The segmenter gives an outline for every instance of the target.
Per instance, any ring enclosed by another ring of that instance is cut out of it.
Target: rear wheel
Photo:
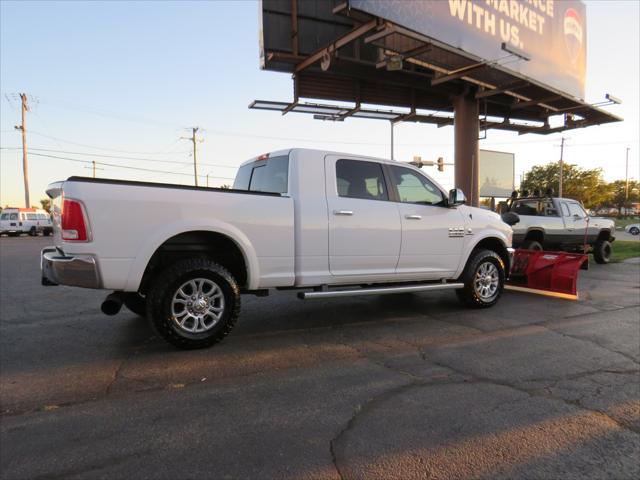
[[[146,299],[141,295],[137,293],[130,293],[126,295],[123,303],[130,311],[142,317],[146,317]]]
[[[526,240],[523,244],[521,248],[526,250],[537,251],[542,251],[543,247],[542,243],[536,240]]]
[[[504,262],[497,253],[489,250],[477,250],[471,255],[461,279],[465,285],[463,289],[456,290],[456,294],[462,303],[473,308],[486,308],[492,306],[497,302],[503,291],[505,279],[505,269]]]
[[[193,258],[180,261],[168,267],[159,275],[146,296],[147,316],[160,336],[176,347],[184,349],[192,349],[209,347],[222,339],[231,331],[237,320],[240,310],[240,289],[235,279],[225,268],[207,258]]]
[[[612,249],[611,243],[607,240],[598,240],[593,248],[593,253],[596,263],[601,264],[606,264],[610,263],[611,259]]]
[[[29,236],[37,236],[38,233],[36,227],[34,226],[30,228],[29,233],[28,231]]]

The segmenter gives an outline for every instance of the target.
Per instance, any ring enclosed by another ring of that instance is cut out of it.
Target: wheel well
[[[530,240],[537,241],[541,243],[542,244],[544,239],[544,235],[542,231],[540,230],[530,230],[527,234],[525,238],[525,241]]]
[[[506,247],[503,242],[499,239],[495,237],[488,237],[480,241],[474,248],[474,250],[485,249],[493,251],[497,253],[503,261],[505,266],[505,271],[508,273],[510,270],[510,257]]]
[[[611,232],[608,230],[601,230],[599,233],[597,240],[599,241],[602,240],[609,240],[611,237]]]
[[[240,286],[245,286],[247,281],[247,269],[243,253],[235,242],[230,238],[220,233],[205,231],[192,231],[179,234],[166,240],[154,253],[148,263],[142,278],[139,289],[140,293],[145,293],[154,275],[165,267],[185,258],[204,257],[211,259],[223,266],[233,275]]]

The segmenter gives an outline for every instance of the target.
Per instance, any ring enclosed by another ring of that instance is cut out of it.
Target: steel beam
[[[377,24],[377,20],[375,19],[361,25],[330,44],[330,45],[319,50],[309,56],[304,60],[296,65],[294,70],[297,74],[321,59],[325,54],[332,54],[344,46],[348,44],[375,28]]]

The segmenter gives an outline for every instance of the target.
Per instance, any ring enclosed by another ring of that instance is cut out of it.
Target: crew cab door
[[[361,275],[394,274],[400,251],[401,227],[398,206],[389,199],[389,193],[382,164],[373,161],[327,156],[325,160],[325,174],[329,229],[329,267],[332,275]]]
[[[577,243],[579,244],[584,242],[588,226],[588,216],[580,204],[576,202],[568,201],[563,201],[564,207],[562,207],[563,212],[566,212],[564,219],[567,230],[571,239],[571,243]],[[587,240],[594,235],[587,235]]]
[[[404,166],[387,165],[395,195],[400,211],[402,230],[401,252],[396,271],[400,274],[405,273],[425,273],[424,279],[441,278],[454,274],[458,268],[466,236],[465,219],[461,209],[447,207],[444,193],[419,171]]]

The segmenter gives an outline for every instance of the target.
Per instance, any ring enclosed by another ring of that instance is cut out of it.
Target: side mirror
[[[449,207],[453,207],[461,205],[466,203],[466,198],[462,190],[458,188],[449,190],[449,194],[448,203]]]

